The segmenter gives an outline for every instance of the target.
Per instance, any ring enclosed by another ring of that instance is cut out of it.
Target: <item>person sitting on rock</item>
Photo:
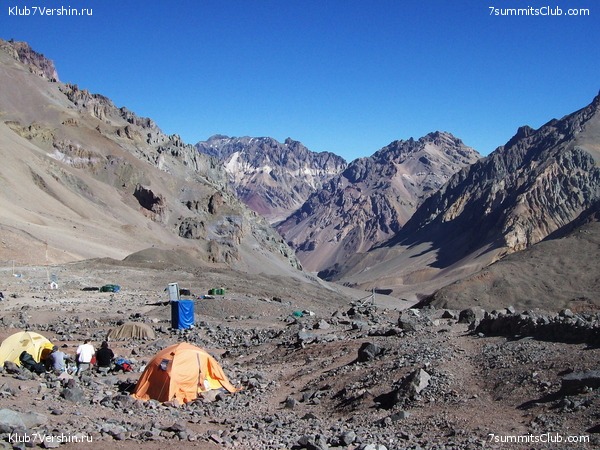
[[[81,373],[91,368],[92,360],[95,354],[95,350],[89,339],[85,339],[83,344],[80,345],[77,349],[77,363],[78,367],[77,371],[77,375],[81,375]]]
[[[98,372],[104,374],[108,373],[110,370],[115,356],[113,352],[109,347],[107,342],[105,341],[101,343],[101,347],[96,353],[96,357]]]
[[[67,367],[66,366],[67,362],[71,361],[71,358],[63,352],[59,350],[58,346],[53,346],[52,352],[50,354],[46,359],[46,369],[51,371],[58,375],[66,371]]]

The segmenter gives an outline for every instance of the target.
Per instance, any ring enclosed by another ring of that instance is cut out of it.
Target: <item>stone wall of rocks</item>
[[[569,343],[586,343],[594,345],[600,344],[600,314],[576,314],[567,309],[553,316],[526,311],[522,313],[508,311],[487,313],[478,323],[474,321],[474,332],[487,336],[528,337],[544,340]]]

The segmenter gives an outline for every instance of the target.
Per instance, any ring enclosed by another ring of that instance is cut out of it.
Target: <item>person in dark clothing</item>
[[[23,351],[20,355],[19,359],[22,366],[27,369],[37,374],[41,374],[45,373],[46,369],[44,364],[36,362],[32,355],[25,351]]]
[[[113,351],[109,348],[108,344],[105,340],[101,345],[101,347],[96,353],[96,361],[98,369],[98,372],[103,373],[107,373],[110,369],[115,355],[114,355]]]

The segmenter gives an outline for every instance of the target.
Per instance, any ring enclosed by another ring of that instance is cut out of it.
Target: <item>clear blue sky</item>
[[[211,1],[15,0],[3,3],[0,12],[0,38],[29,41],[33,48],[55,61],[60,79],[109,97],[119,106],[125,106],[138,114],[152,118],[166,133],[179,133],[187,143],[195,143],[217,133],[233,136],[271,136],[279,140],[292,137],[315,151],[333,151],[349,160],[370,154],[395,139],[417,138],[434,130],[449,131],[485,155],[506,142],[521,124],[536,127],[587,105],[600,90],[600,5],[597,0],[369,0],[265,0]],[[92,8],[92,16],[10,16],[9,6]],[[489,7],[505,8],[547,6],[562,8],[563,16],[492,16]],[[574,17],[566,15],[569,8],[589,8],[591,15]]]

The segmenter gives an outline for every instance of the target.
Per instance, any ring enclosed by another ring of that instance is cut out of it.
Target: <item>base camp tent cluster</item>
[[[142,400],[152,399],[163,402],[176,399],[183,404],[194,400],[204,392],[216,389],[232,393],[238,390],[230,383],[218,362],[208,353],[203,349],[188,343],[182,342],[170,346],[158,352],[147,365],[139,380],[133,393],[133,397]],[[7,360],[21,366],[20,358],[23,352],[29,353],[36,363],[43,361],[52,350],[53,344],[46,338],[38,333],[27,331],[23,331],[14,334],[5,339],[0,346],[0,365],[4,365]],[[115,334],[120,335],[120,333],[146,336],[147,330],[134,324],[128,324],[124,329],[115,329]]]

